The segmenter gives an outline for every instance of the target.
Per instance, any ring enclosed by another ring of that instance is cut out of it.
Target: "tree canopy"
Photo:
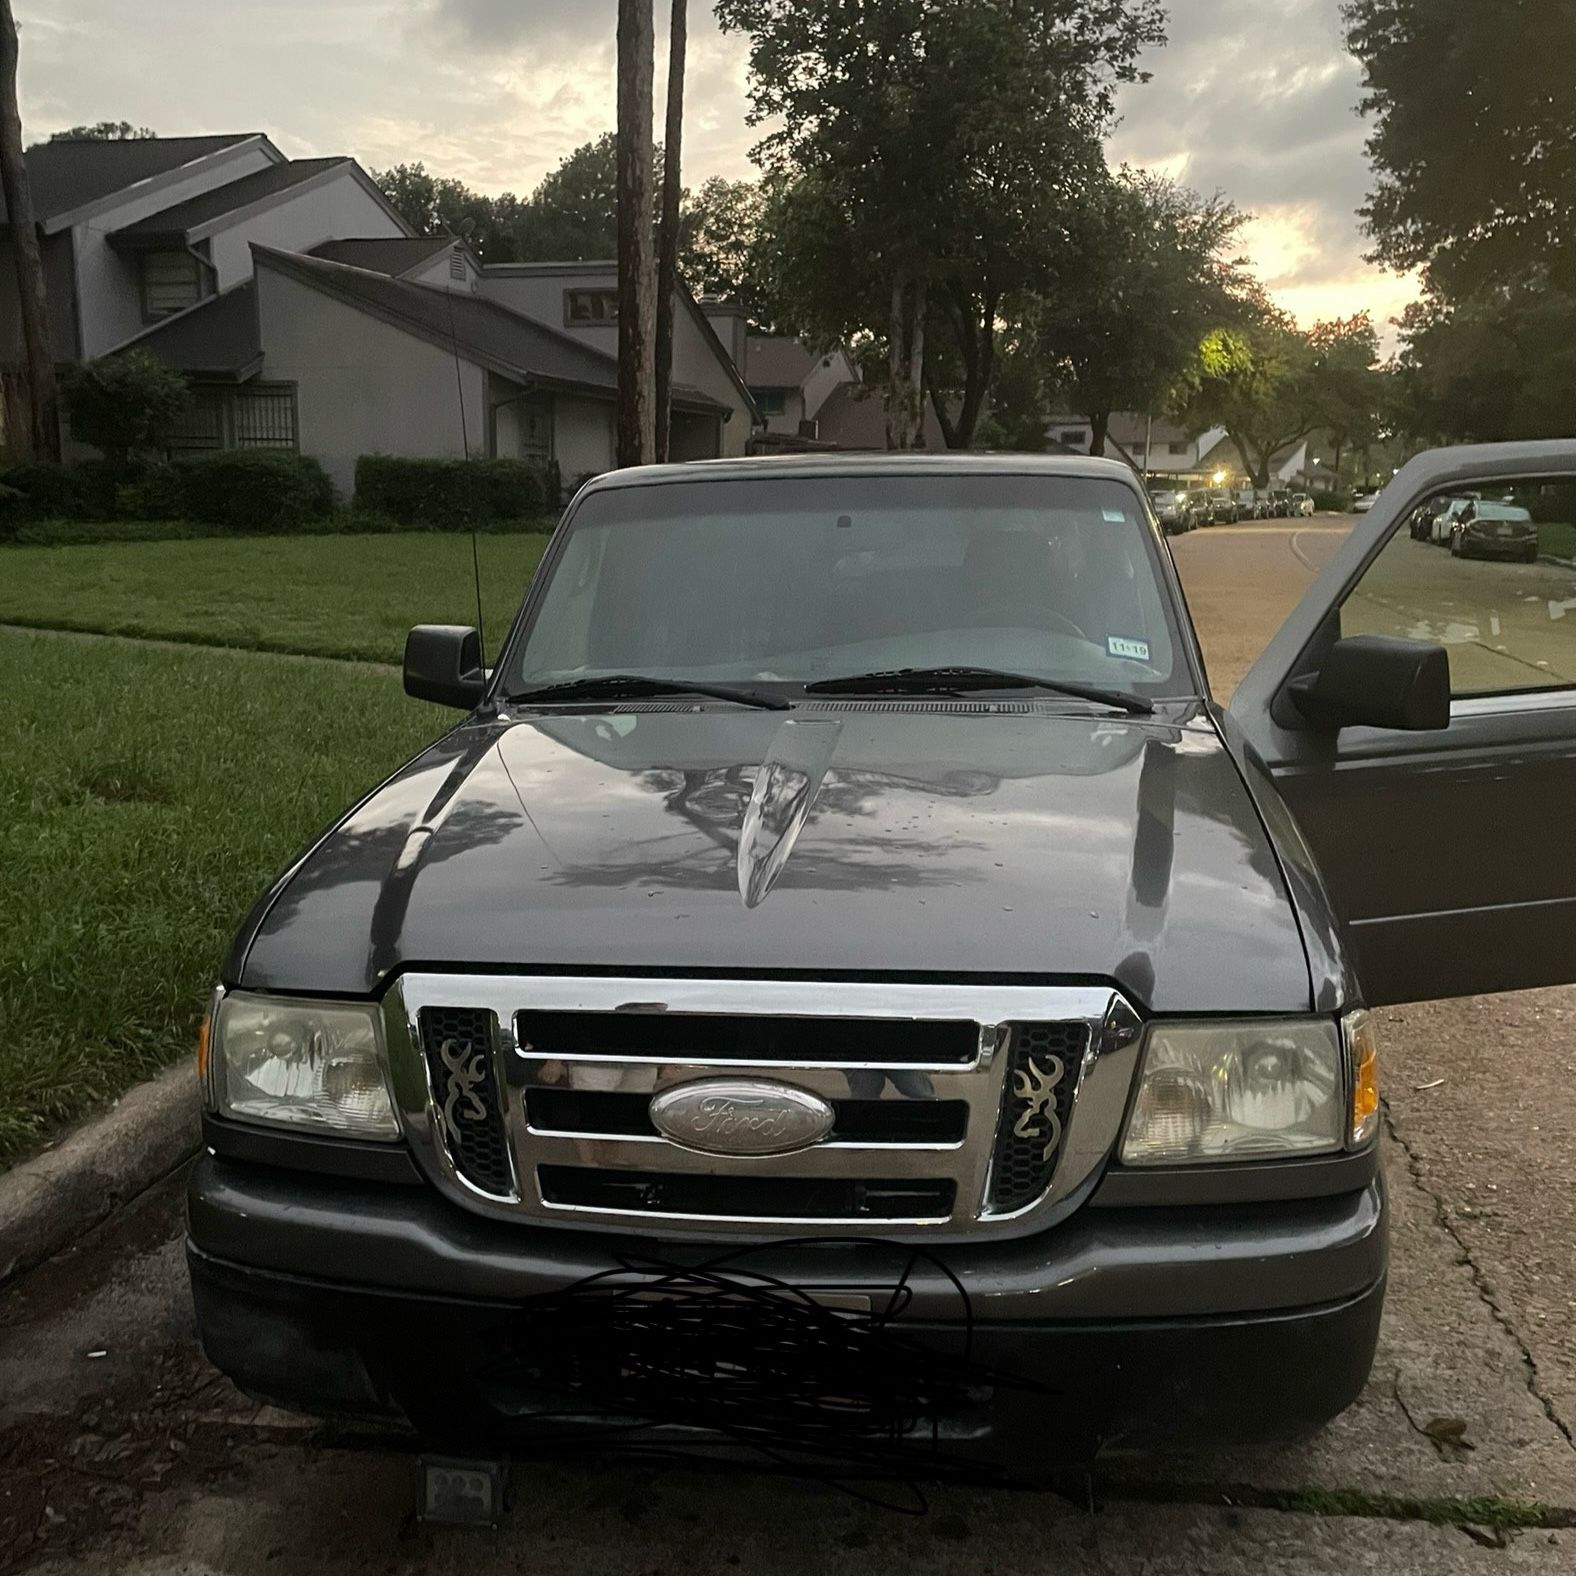
[[[1161,412],[1189,370],[1204,335],[1239,318],[1250,289],[1243,263],[1230,251],[1245,217],[1220,195],[1206,199],[1162,177],[1126,170],[1099,185],[1071,215],[1072,243],[1065,263],[1046,291],[1025,302],[1023,318],[1042,365],[1047,396],[1091,421],[1094,453],[1101,455],[1110,416],[1116,411]]]
[[[1576,107],[1576,5],[1569,0],[1349,0],[1343,9],[1349,47],[1364,67],[1366,92],[1361,107],[1376,122],[1368,143],[1376,180],[1364,214],[1378,260],[1402,270],[1422,267],[1434,289],[1458,297],[1511,273],[1543,268],[1564,285],[1576,284]]]
[[[871,0],[854,7],[837,0],[717,0],[719,22],[750,37],[751,121],[766,130],[756,154],[774,178],[768,223],[782,284],[793,282],[792,325],[817,337],[874,338],[888,353],[889,442],[907,448],[919,435],[927,330],[936,309],[963,370],[959,441],[967,442],[991,381],[999,308],[1004,297],[1042,266],[1058,239],[1056,198],[1103,166],[1098,139],[1111,117],[1117,84],[1139,78],[1138,52],[1163,36],[1159,0]]]
[[[71,140],[145,140],[155,138],[158,134],[151,129],[134,125],[126,121],[103,121],[89,125],[79,125],[52,133],[48,140],[52,142]]]

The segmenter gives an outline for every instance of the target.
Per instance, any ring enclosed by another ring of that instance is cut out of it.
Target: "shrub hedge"
[[[355,475],[355,508],[387,516],[401,524],[466,530],[475,525],[539,515],[558,506],[561,483],[556,465],[508,459],[461,460],[408,458],[369,454],[358,459]]]
[[[382,456],[366,457],[358,468],[358,496],[353,508],[336,508],[331,482],[317,460],[284,451],[239,450],[184,457],[172,462],[142,462],[118,469],[100,460],[64,466],[28,462],[0,470],[0,543],[49,544],[243,534],[347,533],[366,534],[439,528],[496,531],[551,528],[558,508],[559,478],[555,467],[535,467],[516,461],[395,461]]]

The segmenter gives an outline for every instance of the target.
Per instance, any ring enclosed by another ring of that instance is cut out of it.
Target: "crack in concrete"
[[[1405,1157],[1410,1181],[1432,1202],[1437,1221],[1455,1244],[1462,1262],[1469,1270],[1475,1291],[1494,1319],[1514,1344],[1524,1365],[1528,1390],[1571,1450],[1576,1453],[1576,1437],[1571,1426],[1560,1415],[1552,1399],[1543,1387],[1535,1357],[1508,1314],[1501,1306],[1466,1240],[1459,1230],[1443,1197],[1425,1179],[1423,1163],[1401,1131],[1389,1101],[1385,1099],[1382,1103],[1386,1131]]]

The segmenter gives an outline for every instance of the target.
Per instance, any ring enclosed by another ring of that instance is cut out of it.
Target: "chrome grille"
[[[1136,1057],[1136,1017],[1109,988],[769,981],[407,975],[390,992],[384,1011],[402,1119],[428,1175],[467,1206],[484,1214],[623,1231],[658,1221],[666,1235],[989,1235],[1034,1230],[1078,1202],[1115,1141]],[[832,1107],[832,1131],[811,1147],[773,1156],[703,1153],[662,1136],[650,1115],[654,1097],[720,1076],[792,1085]],[[463,1028],[465,1045],[493,1044],[487,1121],[452,1094],[453,1046]],[[449,1119],[461,1107],[471,1111],[470,1124]]]

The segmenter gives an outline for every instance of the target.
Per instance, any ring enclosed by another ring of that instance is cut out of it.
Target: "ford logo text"
[[[654,1098],[649,1109],[654,1124],[667,1139],[686,1148],[712,1154],[739,1156],[776,1156],[807,1149],[822,1141],[831,1131],[836,1116],[831,1106],[818,1096],[792,1086],[757,1080],[715,1079],[681,1085]]]

